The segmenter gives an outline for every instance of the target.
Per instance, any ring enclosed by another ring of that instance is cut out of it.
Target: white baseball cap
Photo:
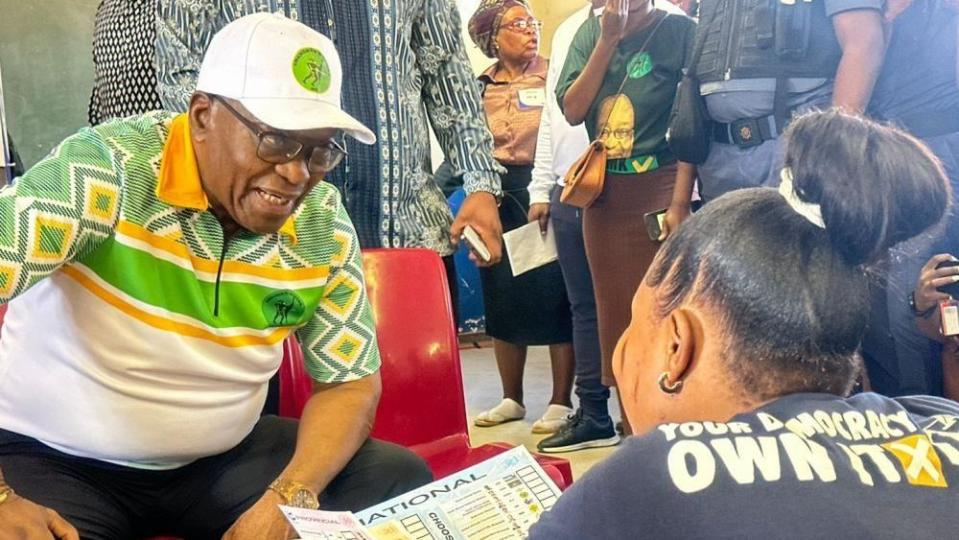
[[[203,60],[196,90],[237,100],[260,121],[278,130],[306,130],[326,128],[340,129],[366,145],[377,141],[373,132],[341,109],[342,68],[338,54],[332,41],[307,26],[278,14],[257,13],[239,18],[227,25],[214,35]]]

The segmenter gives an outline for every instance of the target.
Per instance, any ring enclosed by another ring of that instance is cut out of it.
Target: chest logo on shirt
[[[265,298],[262,305],[262,311],[265,319],[268,325],[277,327],[292,325],[301,319],[305,311],[305,305],[302,299],[291,291],[285,290],[274,292]]]
[[[654,66],[651,56],[648,52],[641,52],[634,55],[629,61],[627,65],[627,73],[630,79],[639,79],[644,77],[652,71]]]
[[[329,64],[322,52],[314,48],[302,48],[294,56],[292,68],[294,77],[299,84],[308,91],[319,93],[325,93],[330,87],[332,78]]]

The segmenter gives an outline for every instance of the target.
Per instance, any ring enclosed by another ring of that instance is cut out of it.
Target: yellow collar
[[[203,189],[190,134],[189,118],[185,113],[174,118],[170,125],[168,136],[164,146],[156,192],[158,199],[166,203],[177,207],[205,211],[210,208],[209,200]],[[278,231],[290,238],[293,243],[297,244],[297,239],[294,216],[291,216]]]

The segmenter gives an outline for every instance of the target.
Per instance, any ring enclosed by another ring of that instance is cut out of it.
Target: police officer
[[[884,48],[883,13],[884,0],[703,0],[700,4],[700,24],[697,30],[697,46],[702,48],[693,70],[698,77],[711,122],[708,126],[711,142],[708,159],[699,166],[701,196],[706,202],[732,190],[763,185],[778,185],[779,166],[777,139],[795,113],[835,105],[858,111],[865,109],[881,66]],[[669,215],[678,222],[688,216],[689,193],[676,193]]]
[[[939,158],[952,184],[954,204],[959,193],[959,86],[957,82],[957,34],[959,30],[959,3],[954,0],[889,0],[885,15],[889,38],[886,58],[869,107],[870,116],[899,125],[921,139]],[[923,266],[936,252],[959,256],[959,216],[954,209],[945,221],[945,228],[932,235],[909,242],[890,253],[888,279],[885,287],[876,287],[869,333],[863,344],[863,354],[872,389],[888,395],[922,394],[943,395],[943,364],[940,346],[918,332],[917,324],[932,320],[936,306],[912,291]]]

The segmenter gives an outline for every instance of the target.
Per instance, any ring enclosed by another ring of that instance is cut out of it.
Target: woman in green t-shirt
[[[648,237],[643,215],[670,207],[675,184],[679,181],[691,186],[695,176],[694,166],[678,162],[670,151],[665,136],[677,86],[694,40],[695,22],[688,16],[656,9],[651,0],[608,0],[603,15],[586,21],[575,36],[557,86],[557,98],[570,125],[585,123],[591,138],[604,140],[608,157],[604,192],[584,213],[583,219],[586,248],[595,288],[605,384],[615,386],[610,364],[617,339],[628,326],[631,299],[660,244]]]

